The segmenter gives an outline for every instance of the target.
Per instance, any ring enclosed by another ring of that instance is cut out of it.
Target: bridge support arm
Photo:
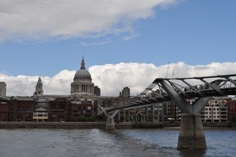
[[[182,112],[181,121],[180,131],[179,136],[177,149],[206,149],[206,143],[202,124],[201,117],[201,112],[204,107],[210,98],[208,97],[204,97],[200,98],[196,101],[192,105],[189,103],[175,91],[173,87],[169,85],[166,81],[163,80],[160,82],[163,87],[171,98]]]
[[[177,106],[181,111],[184,114],[192,115],[193,113],[192,108],[186,100],[180,96],[179,95],[173,88],[173,87],[168,84],[165,80],[162,80],[160,83],[165,90],[173,101],[174,101]]]
[[[116,110],[111,114],[107,113],[104,109],[104,108],[100,106],[101,110],[103,111],[107,118],[106,127],[107,130],[114,130],[115,129],[115,125],[114,118],[119,111],[120,110]]]
[[[207,103],[209,101],[210,97],[201,97],[203,98],[199,98],[192,106],[193,106],[193,114],[196,115],[200,115],[203,109]]]

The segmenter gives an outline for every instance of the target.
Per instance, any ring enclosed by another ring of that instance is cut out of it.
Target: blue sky
[[[0,36],[0,54],[1,58],[0,65],[0,73],[15,77],[19,75],[30,76],[39,76],[51,78],[66,69],[73,72],[79,69],[81,60],[83,54],[85,58],[86,68],[98,65],[101,68],[108,64],[114,65],[124,63],[152,64],[157,67],[165,66],[169,64],[176,64],[182,62],[189,66],[206,66],[214,62],[224,63],[228,62],[235,63],[236,53],[236,17],[236,0],[207,0],[152,0],[152,2],[148,7],[134,10],[141,7],[137,3],[150,3],[148,2],[134,1],[130,0],[130,3],[126,1],[122,2],[127,4],[127,11],[121,12],[125,9],[120,9],[119,16],[101,17],[110,13],[105,11],[98,17],[93,14],[89,15],[85,31],[75,30],[81,26],[79,17],[71,11],[68,15],[63,13],[66,19],[74,18],[72,21],[68,20],[68,25],[64,24],[63,20],[55,18],[56,22],[50,25],[50,21],[42,24],[41,17],[39,17],[39,24],[29,16],[29,20],[25,22],[14,20],[8,20],[6,16],[0,14]],[[14,6],[21,9],[12,12],[17,15],[26,15],[30,10],[23,12],[24,8],[22,3],[22,6]],[[54,17],[47,9],[48,14],[41,14],[47,18]],[[99,18],[104,19],[103,23],[108,23],[110,24],[99,25]],[[97,2],[91,1],[91,6],[98,6]],[[24,6],[27,6],[31,2],[26,0]],[[11,4],[0,5],[0,9]],[[82,13],[87,13],[91,10],[86,10]],[[35,8],[40,4],[33,4]],[[35,22],[38,25],[30,25]],[[41,16],[40,11],[37,16]],[[5,81],[3,77],[0,81]],[[79,25],[74,28],[73,25]],[[112,7],[116,8],[116,4]],[[95,11],[95,15],[99,14]],[[73,3],[73,1],[67,1]],[[23,26],[19,25],[23,23]]]

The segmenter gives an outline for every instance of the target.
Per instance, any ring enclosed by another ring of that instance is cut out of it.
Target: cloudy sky
[[[94,84],[100,87],[103,95],[117,96],[124,86],[130,87],[132,96],[141,93],[156,77],[179,77],[202,76],[236,73],[236,4],[236,0],[219,0],[215,1],[197,0],[102,0],[42,0],[38,1],[26,0],[0,0],[0,82],[7,82],[7,95],[32,95],[39,76],[42,78],[45,94],[70,94],[70,84],[73,80],[74,74],[80,67],[82,56],[84,55],[86,68],[91,74]]]

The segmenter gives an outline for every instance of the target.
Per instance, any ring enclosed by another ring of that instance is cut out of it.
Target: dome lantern
[[[77,80],[79,81],[82,80],[87,81],[85,80],[90,81],[92,81],[90,73],[86,70],[85,66],[84,57],[82,57],[81,65],[80,70],[79,70],[75,73],[74,80],[74,81],[78,81]]]

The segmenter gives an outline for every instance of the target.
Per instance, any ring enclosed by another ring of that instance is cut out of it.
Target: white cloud
[[[153,16],[154,12],[154,7],[159,6],[169,6],[169,5],[177,2],[179,0],[150,0],[146,1],[142,0],[90,0],[56,0],[58,1],[46,0],[35,1],[29,0],[0,0],[0,41],[11,40],[46,40],[51,38],[64,39],[80,37],[88,37],[103,36],[107,34],[117,34],[125,32],[133,31],[133,23],[141,19],[146,19]]]
[[[32,96],[35,90],[36,84],[38,80],[39,76],[26,76],[22,75],[16,76],[11,76],[4,74],[0,74],[0,82],[5,82],[7,85],[7,96]],[[44,95],[45,94],[51,94],[64,95],[62,94],[69,95],[70,93],[70,83],[72,82],[74,75],[76,71],[73,71],[63,70],[51,78],[49,77],[41,77],[43,84]]]
[[[169,71],[168,77],[172,77],[172,72],[174,68],[174,77],[185,77],[204,76],[230,74],[234,74],[236,67],[236,62],[232,63],[231,62],[223,63],[213,63],[206,65],[199,65],[195,66],[187,65],[181,61],[177,63],[169,64],[170,65],[155,66],[154,64],[138,63],[129,63],[109,64],[98,66],[93,66],[89,68],[94,84],[100,87],[103,95],[110,96],[118,96],[120,91],[127,86],[131,89],[131,94],[134,95],[143,91],[155,78],[160,77],[167,77],[167,68],[169,67],[168,73]],[[26,76],[22,75],[16,76],[11,76],[3,73],[2,75],[0,72],[0,81],[6,82],[7,86],[7,96],[14,95],[16,96],[21,95],[26,95],[31,96],[35,90],[35,86],[37,82],[39,76]],[[61,94],[70,95],[70,85],[73,80],[74,75],[76,71],[63,70],[52,77],[41,77],[42,79],[44,91],[45,94]]]

